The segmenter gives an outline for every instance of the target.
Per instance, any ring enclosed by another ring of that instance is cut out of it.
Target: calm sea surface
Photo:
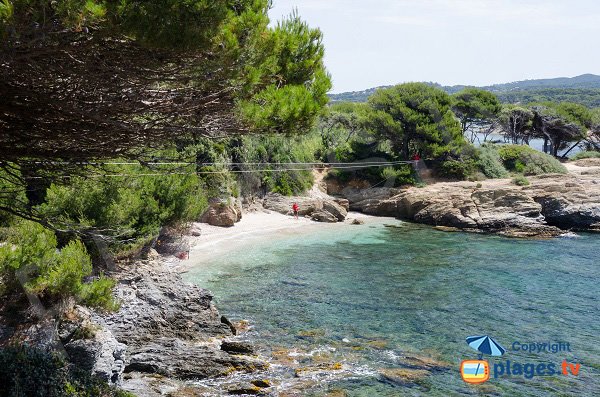
[[[441,232],[428,227],[379,218],[370,220],[366,225],[330,225],[255,242],[252,246],[193,268],[185,276],[188,280],[211,290],[221,313],[233,320],[248,320],[252,328],[244,336],[258,346],[260,354],[272,361],[271,369],[257,377],[271,379],[280,395],[415,396],[493,395],[536,396],[600,396],[600,235],[591,235],[540,241],[520,240],[474,234]],[[462,360],[477,359],[477,352],[464,343],[466,336],[488,334],[508,350],[502,358],[489,357],[492,378],[482,386],[467,385],[462,380],[458,369]],[[521,375],[494,378],[493,365],[507,361],[523,364],[555,363],[558,369],[564,360],[581,365],[578,376],[538,376],[528,379]],[[428,357],[447,364],[449,369],[437,368],[427,373],[417,371],[414,380],[403,383],[391,382],[381,375],[381,369],[398,368],[415,369],[415,358]],[[513,350],[513,343],[569,343],[570,352],[530,352]],[[223,381],[202,383],[218,392]],[[294,371],[299,368],[307,369],[297,377]]]

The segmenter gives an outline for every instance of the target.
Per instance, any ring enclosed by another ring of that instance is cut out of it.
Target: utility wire
[[[375,165],[384,164],[407,164],[416,162],[414,161],[389,161],[385,162],[377,161],[366,161],[364,162],[359,161],[355,162],[339,162],[335,163],[321,162],[289,162],[283,163],[261,162],[224,162],[220,163],[208,162],[199,163],[195,162],[33,162],[36,164],[67,165],[89,165],[93,166],[116,165],[134,165],[138,166],[157,165],[168,165],[183,166],[187,165],[202,166],[212,166],[257,165],[324,165],[331,167],[358,164],[362,165],[371,164]]]
[[[417,161],[405,161],[401,162],[375,163],[372,164],[358,163],[332,163],[335,164],[355,164],[353,165],[346,165],[321,167],[301,168],[288,168],[270,169],[266,168],[249,170],[232,170],[210,171],[184,172],[172,172],[135,174],[131,173],[111,174],[95,174],[87,175],[88,178],[111,177],[137,177],[154,176],[177,175],[198,175],[221,174],[232,173],[237,174],[261,172],[276,172],[299,171],[321,170],[334,169],[358,169],[374,167],[381,167],[402,164],[414,163]],[[27,177],[24,179],[52,179],[48,177],[35,176],[33,177]],[[56,177],[60,178],[71,178],[71,175],[64,175]],[[296,163],[299,164],[324,164],[322,163]],[[273,164],[282,165],[286,163],[270,163]],[[249,163],[238,163],[241,164],[251,164]],[[256,163],[259,164],[267,164],[265,163]]]

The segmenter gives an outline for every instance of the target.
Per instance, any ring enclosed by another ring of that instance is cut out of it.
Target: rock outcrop
[[[230,227],[235,225],[235,223],[240,221],[242,217],[242,205],[240,200],[232,198],[227,201],[220,201],[211,203],[209,207],[201,217],[201,222],[210,224],[210,225],[222,227]]]
[[[44,320],[33,318],[26,301],[20,303],[20,317],[15,319],[14,310],[10,310],[10,317],[0,311],[0,346],[18,343],[24,343],[37,348],[65,353],[65,358],[79,368],[141,396],[161,396],[165,388],[177,389],[180,380],[225,376],[235,371],[252,372],[267,368],[268,363],[256,357],[252,345],[236,338],[234,325],[218,313],[209,291],[184,282],[179,275],[156,258],[136,262],[112,274],[118,281],[115,292],[121,308],[116,313],[100,313],[78,306],[61,313],[59,320],[51,318]]]
[[[334,223],[338,222],[338,220],[334,215],[327,211],[323,210],[316,210],[318,211],[314,211],[311,215],[311,219],[318,222],[330,223]]]
[[[263,199],[263,208],[284,214],[291,214],[291,210],[293,203],[297,203],[299,207],[299,216],[307,216],[316,221],[321,222],[331,222],[344,221],[349,211],[343,206],[348,204],[347,199],[338,199],[328,196],[324,196],[316,198],[312,197],[288,197],[275,193],[270,193]]]
[[[139,262],[131,268],[118,273],[117,295],[121,302],[121,308],[117,313],[101,315],[93,313],[92,320],[102,328],[109,330],[119,344],[126,344],[126,350],[118,355],[123,361],[123,372],[128,373],[155,374],[178,379],[199,379],[226,375],[236,370],[249,372],[265,368],[268,364],[258,359],[241,355],[251,351],[250,346],[242,345],[246,349],[221,349],[221,340],[234,337],[230,324],[218,312],[212,301],[212,296],[209,291],[184,283],[180,276],[157,262],[150,261],[145,263]],[[229,340],[226,345],[230,347],[236,344]],[[127,389],[127,379],[122,386]]]
[[[556,236],[567,230],[586,231],[600,231],[600,174],[590,169],[585,172],[562,175],[545,175],[529,178],[531,185],[524,187],[515,186],[510,180],[491,180],[480,183],[466,182],[438,183],[422,188],[415,187],[402,190],[385,188],[364,190],[346,189],[342,192],[350,202],[350,209],[377,216],[391,216],[431,225],[451,227],[464,230],[488,232],[517,237]]]

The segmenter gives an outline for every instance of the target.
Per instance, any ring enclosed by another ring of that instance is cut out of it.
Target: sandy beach
[[[183,272],[205,261],[217,256],[226,255],[230,252],[240,250],[256,241],[268,238],[276,239],[296,235],[300,236],[311,231],[325,228],[348,227],[356,227],[349,224],[355,219],[367,221],[376,217],[354,212],[349,212],[346,221],[337,223],[319,223],[303,217],[296,219],[290,216],[281,214],[273,211],[269,212],[258,211],[244,214],[241,220],[231,228],[212,226],[205,223],[196,223],[192,226],[201,232],[200,236],[187,236],[190,247],[189,259],[172,263],[176,270]]]

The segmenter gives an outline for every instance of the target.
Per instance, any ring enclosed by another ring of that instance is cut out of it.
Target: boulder
[[[268,193],[263,200],[263,206],[265,209],[274,211],[286,215],[292,213],[292,206],[294,202],[298,204],[299,208],[299,216],[311,215],[315,211],[322,208],[321,202],[317,199],[305,197],[287,197],[277,193]]]
[[[318,222],[330,223],[334,223],[338,222],[338,218],[329,212],[324,210],[318,210],[314,212],[313,212],[311,216],[311,219]]]
[[[190,232],[189,232],[191,236],[198,237],[202,235],[202,233],[201,228],[195,225],[190,229]]]
[[[351,210],[350,209],[349,204],[349,200],[342,198],[333,198],[333,201],[339,205],[347,211]]]
[[[201,222],[210,224],[210,225],[222,227],[229,227],[233,226],[241,219],[242,215],[241,203],[237,200],[230,200],[232,204],[225,202],[212,203],[206,212],[201,216]]]
[[[212,346],[195,344],[176,338],[159,338],[132,349],[130,356],[130,361],[126,368],[127,372],[135,371],[136,372],[156,374],[168,377],[174,377],[180,379],[204,379],[210,377],[224,376],[229,374],[232,369],[247,372],[251,372],[267,368],[268,364],[262,361],[248,357],[233,355]]]
[[[89,372],[111,384],[121,385],[125,364],[124,357],[127,347],[125,344],[118,342],[111,332],[106,329],[102,328],[97,330],[96,329],[93,337],[89,339],[76,339],[69,342],[64,345],[65,349],[69,355],[69,360],[74,363],[80,368]]]
[[[263,206],[265,209],[275,211],[285,215],[292,214],[292,203],[297,203],[299,207],[299,215],[312,217],[317,212],[326,212],[335,217],[337,221],[342,221],[346,218],[348,211],[341,205],[336,202],[334,198],[289,197],[276,193],[268,193],[264,199]],[[314,218],[323,219],[322,222],[331,222],[326,214],[320,213]],[[348,200],[342,199],[341,202],[344,203]]]
[[[250,354],[254,353],[254,347],[249,342],[230,340],[224,340],[221,344],[221,350],[234,354]]]
[[[322,205],[323,210],[331,214],[336,217],[338,221],[343,222],[345,219],[347,215],[348,211],[340,205],[333,201],[323,201],[323,207]]]

